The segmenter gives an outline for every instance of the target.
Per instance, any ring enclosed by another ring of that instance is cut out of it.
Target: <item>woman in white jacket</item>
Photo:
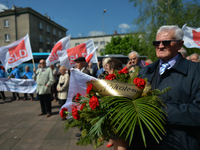
[[[65,104],[67,97],[68,93],[69,81],[69,74],[65,72],[68,70],[63,66],[60,66],[59,69],[59,71],[61,74],[59,78],[59,83],[58,81],[57,87],[58,95],[59,103],[61,106]]]

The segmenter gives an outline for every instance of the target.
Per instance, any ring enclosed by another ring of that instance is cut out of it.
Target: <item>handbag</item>
[[[65,83],[60,83],[60,87],[62,87],[64,84]]]
[[[14,74],[12,73],[10,76],[10,78],[15,78]]]
[[[27,79],[29,78],[25,75],[20,78],[22,79]]]

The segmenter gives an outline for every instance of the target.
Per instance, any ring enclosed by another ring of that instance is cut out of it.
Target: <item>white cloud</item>
[[[6,5],[0,4],[0,12],[4,11],[2,10],[4,9],[8,9],[8,7],[4,6]]]
[[[125,29],[121,29],[121,33],[123,33],[127,31]]]
[[[80,37],[82,37],[82,34],[80,33],[77,35]]]
[[[91,31],[87,34],[90,36],[96,36],[103,35],[103,32],[101,31]],[[106,35],[105,31],[104,34],[105,35]]]
[[[131,27],[127,24],[123,23],[119,25],[119,28],[126,29],[130,29]]]

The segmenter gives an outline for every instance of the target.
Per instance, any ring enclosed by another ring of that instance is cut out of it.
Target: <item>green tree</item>
[[[155,51],[151,52],[152,47],[149,47],[147,43],[145,41],[143,37],[143,33],[134,33],[136,34],[130,33],[132,34],[128,34],[123,37],[119,36],[115,37],[114,36],[112,37],[110,42],[107,42],[107,45],[105,47],[105,54],[119,54],[128,55],[131,51],[135,50],[136,51],[141,55],[145,55],[145,57],[148,53],[148,56],[153,57],[155,57]]]
[[[146,41],[150,45],[152,45],[152,41],[155,39],[157,30],[160,26],[165,25],[177,25],[181,28],[186,22],[188,27],[189,26],[195,28],[199,27],[200,13],[200,6],[199,2],[196,1],[198,0],[192,0],[189,2],[182,3],[184,2],[181,0],[131,0],[129,1],[133,3],[134,7],[139,7],[140,14],[139,17],[134,20],[133,24],[137,25],[138,27],[138,32],[142,32],[145,33],[145,37]],[[189,54],[196,52],[199,52],[199,49],[195,48],[191,49],[186,48]],[[154,57],[150,56],[150,59],[154,60],[157,58],[153,58]],[[156,48],[149,46],[153,49],[151,51]]]

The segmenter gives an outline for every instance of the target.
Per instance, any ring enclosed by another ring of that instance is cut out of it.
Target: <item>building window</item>
[[[56,43],[56,41],[54,41],[53,44],[54,46]]]
[[[10,41],[10,35],[9,34],[5,34],[5,40],[6,42]]]
[[[97,44],[98,46],[98,42],[94,42],[95,47]]]
[[[50,28],[51,27],[47,26],[47,32],[51,33],[50,32]]]
[[[39,48],[39,52],[44,52],[43,48]]]
[[[57,35],[56,30],[57,29],[53,29],[53,35]]]
[[[47,44],[50,45],[51,43],[51,39],[49,38],[47,38]]]
[[[9,20],[4,20],[4,27],[9,27]]]
[[[100,49],[100,52],[104,52],[104,49]]]
[[[39,38],[39,42],[42,43],[43,43],[43,36],[40,35]]]
[[[51,50],[47,50],[47,52],[51,52]]]
[[[39,29],[43,29],[43,25],[40,21],[39,24]]]
[[[101,41],[100,44],[101,45],[105,45],[105,41]]]
[[[59,31],[59,36],[61,39],[62,36],[62,32]]]
[[[79,45],[81,43],[75,43],[75,46]]]

